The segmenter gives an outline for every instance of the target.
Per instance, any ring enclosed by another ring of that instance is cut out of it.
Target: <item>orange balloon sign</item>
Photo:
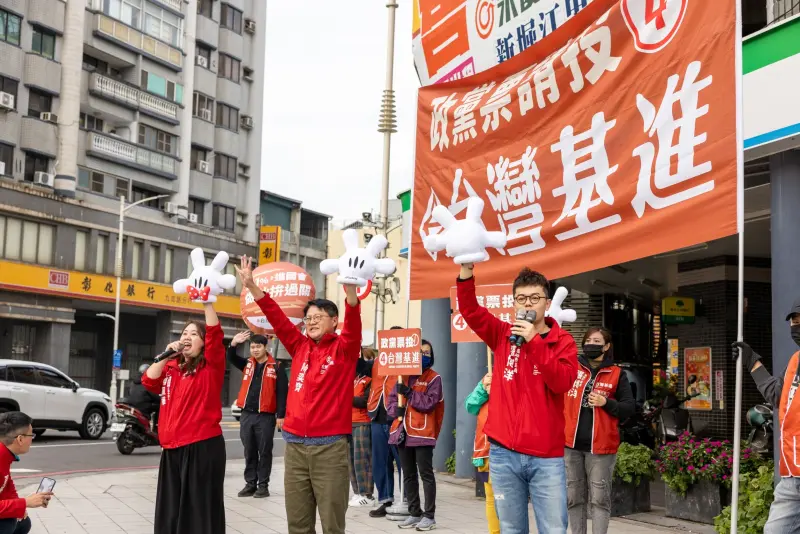
[[[302,323],[304,307],[311,300],[315,299],[315,287],[311,276],[303,269],[286,261],[258,266],[253,272],[254,281],[262,291],[270,294],[291,321],[298,326]],[[265,335],[274,335],[274,330],[247,289],[243,289],[240,298],[241,313],[244,321],[252,332]]]

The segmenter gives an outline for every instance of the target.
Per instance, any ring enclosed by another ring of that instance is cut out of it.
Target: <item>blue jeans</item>
[[[767,523],[764,528],[764,534],[796,534],[800,533],[800,479],[796,478],[782,478],[774,489],[774,500],[771,506]]]
[[[564,458],[540,458],[519,453],[492,444],[490,448],[490,457],[489,466],[497,513],[500,521],[500,526],[502,534],[527,534],[529,530],[528,502],[532,502],[538,531],[541,534],[566,534],[568,523],[566,474]]]
[[[378,502],[382,504],[385,503],[390,503],[394,501],[394,476],[393,461],[397,468],[398,475],[401,475],[401,464],[398,451],[396,447],[389,444],[389,425],[374,423],[374,421],[371,425],[372,449],[372,468],[374,481],[378,491]]]
[[[16,519],[6,519],[0,520],[0,534],[27,534],[30,532],[32,525],[30,518],[26,518],[20,521]]]

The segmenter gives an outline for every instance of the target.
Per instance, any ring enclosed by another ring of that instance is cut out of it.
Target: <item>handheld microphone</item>
[[[523,320],[532,324],[536,321],[537,314],[535,310],[531,310],[526,312],[521,320]],[[517,346],[517,347],[521,347],[525,342],[525,338],[522,336],[514,336],[515,340],[511,342]],[[519,312],[518,315],[519,318]]]
[[[170,348],[155,357],[154,362],[155,363],[157,363],[163,360],[168,359],[178,353],[174,350]]]
[[[524,309],[522,310],[517,311],[515,318],[517,320],[525,320],[526,313]],[[512,334],[509,338],[509,340],[512,345],[516,344],[519,336],[515,335],[517,334]]]

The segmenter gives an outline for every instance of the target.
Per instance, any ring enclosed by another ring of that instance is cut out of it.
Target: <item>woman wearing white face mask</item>
[[[566,445],[565,454],[567,482],[569,525],[573,534],[585,534],[587,530],[587,506],[591,503],[592,534],[603,534],[607,533],[610,516],[612,481],[617,450],[620,442],[619,423],[635,412],[635,402],[630,385],[622,369],[613,363],[611,332],[602,327],[592,327],[583,336],[583,353],[579,358],[579,368],[577,377],[571,389],[565,396]]]

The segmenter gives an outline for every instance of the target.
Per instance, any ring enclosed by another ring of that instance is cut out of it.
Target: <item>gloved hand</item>
[[[195,248],[190,255],[192,264],[194,269],[188,279],[181,279],[174,282],[173,289],[176,294],[188,293],[191,301],[198,303],[216,303],[216,297],[226,289],[231,290],[236,287],[236,278],[231,274],[221,274],[229,260],[228,254],[222,250],[217,254],[209,266],[206,266],[204,254],[202,248]]]
[[[398,382],[396,386],[398,394],[406,397],[410,394],[411,390],[411,388],[407,385],[403,383]]]
[[[353,229],[347,229],[342,235],[346,251],[339,259],[326,259],[320,265],[320,269],[323,274],[328,275],[338,272],[337,282],[340,284],[353,285],[360,287],[366,286],[369,281],[373,280],[376,274],[391,275],[397,270],[394,261],[388,258],[377,258],[389,243],[383,235],[378,235],[372,238],[365,248],[360,248],[358,233]]]
[[[571,309],[562,309],[561,305],[568,294],[567,288],[559,287],[552,298],[550,306],[546,312],[544,317],[552,317],[561,327],[563,322],[575,322],[577,315],[575,310]]]
[[[734,362],[739,356],[740,349],[742,359],[743,367],[746,372],[750,372],[757,362],[761,360],[761,356],[753,351],[753,349],[745,342],[737,342],[732,343],[732,355]]]
[[[400,418],[405,417],[406,411],[406,407],[399,407],[399,405],[396,409],[396,418]]]
[[[494,231],[489,233],[486,229],[481,219],[485,201],[478,197],[469,197],[465,219],[458,220],[453,215],[444,205],[438,205],[433,209],[432,216],[445,230],[441,233],[427,236],[424,241],[424,248],[431,253],[446,250],[446,256],[454,258],[455,263],[461,265],[486,261],[490,257],[485,247],[504,248],[507,242],[507,236],[502,232]]]

